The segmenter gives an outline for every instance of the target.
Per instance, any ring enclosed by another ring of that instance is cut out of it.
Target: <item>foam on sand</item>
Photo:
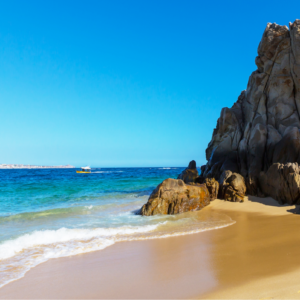
[[[1,274],[0,283],[0,287],[23,276],[29,270],[37,265],[50,259],[75,255],[104,249],[112,245],[116,242],[153,239],[191,234],[221,228],[234,224],[235,222],[225,215],[218,215],[211,217],[207,220],[199,213],[175,216],[167,216],[168,220],[157,217],[150,218],[156,223],[142,226],[125,226],[113,228],[97,228],[83,229],[61,228],[57,230],[37,230],[31,233],[25,234],[14,239],[8,240],[0,244],[0,270]]]
[[[23,278],[0,289],[0,298],[90,298],[94,297],[107,299],[126,298],[140,299],[146,297],[172,299],[176,298],[189,299],[193,298],[216,299],[299,299],[300,258],[298,254],[300,245],[300,235],[299,231],[300,219],[297,213],[298,207],[279,206],[274,200],[249,197],[243,204],[216,200],[200,212],[187,215],[176,221],[181,231],[172,230],[171,220],[157,227],[154,231],[136,235],[135,239],[148,238],[146,242],[127,242],[114,245],[114,251],[106,250],[78,257],[58,260],[39,266]],[[224,223],[230,219],[236,220],[236,224],[220,230],[212,230],[195,235],[188,234],[191,230],[185,233],[185,227],[204,230],[221,218]],[[199,223],[195,222],[190,227],[185,221],[186,217],[200,216],[214,212],[218,213],[214,219]],[[178,235],[183,233],[180,237],[165,239],[152,239],[153,236],[158,236],[162,232]],[[221,212],[226,214],[227,218],[219,216]],[[178,216],[174,215],[169,218],[175,220]]]

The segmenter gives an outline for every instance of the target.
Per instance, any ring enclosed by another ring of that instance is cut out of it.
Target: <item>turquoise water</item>
[[[153,189],[162,181],[167,178],[176,178],[183,168],[128,168],[100,169],[94,168],[91,174],[77,174],[74,169],[41,169],[19,170],[0,170],[0,287],[23,276],[31,268],[52,258],[74,255],[103,249],[120,241],[168,237],[173,235],[186,234],[227,226],[234,222],[225,215],[207,214],[200,212],[189,213],[172,216],[165,216],[143,217],[135,213],[146,202]]]

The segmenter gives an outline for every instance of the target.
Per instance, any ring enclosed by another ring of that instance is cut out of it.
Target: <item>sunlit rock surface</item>
[[[152,193],[149,198],[148,202],[142,207],[140,212],[142,215],[149,216],[159,214],[174,214],[181,213],[189,211],[196,211],[206,206],[210,203],[211,196],[207,187],[205,184],[192,184],[194,185],[185,184],[183,180],[177,179],[172,179],[170,178],[165,180],[160,184],[157,187]]]

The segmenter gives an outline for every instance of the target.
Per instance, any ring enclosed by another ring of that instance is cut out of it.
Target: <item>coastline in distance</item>
[[[67,165],[51,166],[40,166],[32,165],[14,164],[0,164],[0,169],[33,169],[56,168],[75,168],[75,167],[71,165]]]

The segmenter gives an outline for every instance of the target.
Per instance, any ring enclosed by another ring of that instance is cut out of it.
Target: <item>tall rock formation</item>
[[[223,108],[212,137],[206,151],[207,164],[202,169],[202,176],[208,178],[215,177],[218,181],[222,173],[227,170],[240,174],[245,178],[248,194],[261,196],[270,194],[261,186],[267,182],[265,174],[273,164],[300,163],[300,40],[300,19],[293,23],[289,23],[289,27],[268,23],[258,47],[258,55],[255,60],[257,68],[250,76],[246,90],[242,91],[236,102],[231,108]],[[300,193],[293,191],[293,198],[288,200],[291,204],[297,202]],[[279,196],[276,199],[282,202],[287,202]],[[279,172],[285,168],[273,167]],[[273,191],[273,195],[280,195],[281,193]],[[290,192],[288,184],[285,192]]]

